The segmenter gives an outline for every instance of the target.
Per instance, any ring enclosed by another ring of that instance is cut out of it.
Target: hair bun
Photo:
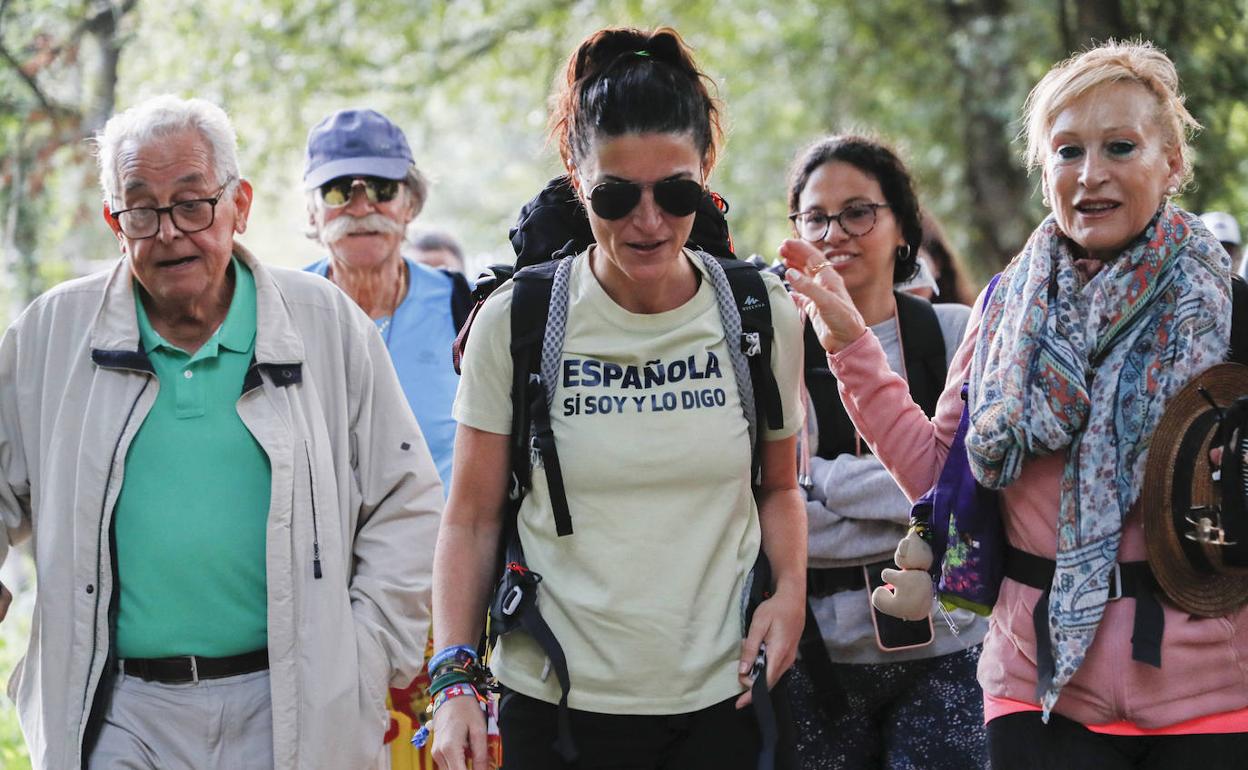
[[[572,75],[577,82],[592,77],[611,66],[623,56],[645,49],[650,37],[638,29],[624,28],[611,28],[601,30],[583,42],[578,52],[575,66]]]
[[[614,28],[602,30],[584,42],[578,54],[573,76],[576,81],[587,80],[610,68],[650,62],[662,62],[696,78],[698,75],[677,33],[670,28],[662,27],[650,34],[634,28]]]
[[[683,70],[688,70],[688,60],[683,50],[679,39],[672,30],[665,28],[660,28],[649,37],[645,49],[653,59],[672,65]]]

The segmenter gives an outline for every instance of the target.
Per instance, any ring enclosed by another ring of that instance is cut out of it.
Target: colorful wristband
[[[434,655],[430,660],[428,666],[428,671],[433,672],[447,662],[454,662],[465,666],[478,660],[476,649],[467,645],[458,645],[445,648]]]
[[[467,696],[473,696],[477,701],[484,714],[488,709],[488,701],[469,683],[456,683],[448,686],[438,692],[426,709],[431,718],[412,736],[411,744],[418,749],[425,747],[431,734],[430,725],[434,714],[446,701],[456,697]]]

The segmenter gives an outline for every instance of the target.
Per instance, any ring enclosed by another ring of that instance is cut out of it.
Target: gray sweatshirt
[[[809,523],[809,566],[813,568],[863,565],[890,558],[908,525],[911,504],[875,456],[846,454],[830,459],[811,457],[812,484],[806,504]],[[853,589],[810,601],[833,663],[884,663],[920,659],[957,652],[980,643],[987,630],[987,619],[964,610],[936,614],[933,644],[912,650],[885,652],[877,647],[867,591]],[[947,365],[961,341],[971,310],[963,305],[939,304],[934,306],[944,339]],[[892,370],[905,376],[896,317],[870,327],[879,340]]]

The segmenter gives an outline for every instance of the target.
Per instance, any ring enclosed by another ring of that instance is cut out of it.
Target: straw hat
[[[1245,512],[1245,454],[1248,450],[1248,431],[1234,429],[1248,426],[1248,399],[1237,405],[1237,400],[1248,395],[1248,366],[1226,363],[1207,369],[1171,398],[1151,440],[1141,497],[1149,564],[1160,586],[1175,605],[1194,615],[1217,618],[1248,602],[1248,516]],[[1221,468],[1215,468],[1208,459],[1211,447],[1225,445]]]

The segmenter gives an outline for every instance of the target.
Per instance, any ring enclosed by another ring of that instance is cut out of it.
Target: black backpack
[[[511,479],[500,547],[500,577],[489,611],[488,646],[515,628],[523,628],[543,649],[560,684],[557,751],[570,763],[577,753],[571,737],[567,700],[571,684],[564,652],[537,608],[537,589],[542,577],[528,568],[519,539],[517,517],[522,500],[531,487],[531,457],[536,451],[545,469],[558,536],[572,535],[573,523],[566,496],[548,408],[546,385],[541,379],[540,362],[555,273],[564,258],[577,255],[594,242],[587,216],[567,176],[553,178],[535,198],[523,207],[509,237],[517,256],[515,265],[492,265],[480,274],[473,294],[477,303],[457,337],[453,356],[457,372],[476,312],[492,292],[508,280],[513,281],[511,305],[512,423],[509,445]],[[778,429],[783,423],[779,390],[770,366],[773,333],[767,288],[757,266],[735,258],[724,215],[728,204],[716,194],[707,194],[699,205],[687,247],[711,255],[724,271],[742,322],[742,343],[748,350],[749,376],[754,393],[756,437],[752,451],[752,474],[756,481],[760,468],[760,437],[764,425]],[[764,676],[759,676],[754,689],[754,700],[764,744],[758,767],[773,768],[780,723],[786,723],[788,705],[779,685],[768,693]],[[761,548],[750,585],[749,612],[770,595],[770,567]]]

